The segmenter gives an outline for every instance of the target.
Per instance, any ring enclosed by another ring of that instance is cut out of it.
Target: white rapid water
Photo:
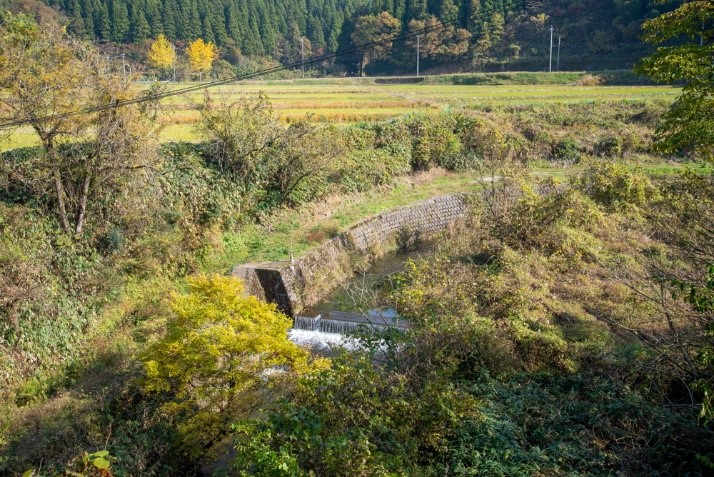
[[[361,327],[369,331],[377,332],[392,328],[406,330],[406,322],[398,320],[396,313],[392,310],[371,310],[366,314],[332,312],[327,318],[320,315],[314,317],[298,316],[294,317],[294,326],[289,332],[289,339],[299,345],[307,347],[317,352],[328,352],[335,351],[339,348],[350,350],[358,350],[362,348],[359,343],[348,335]]]
[[[294,328],[289,331],[288,336],[290,340],[299,345],[308,347],[315,351],[321,351],[323,352],[336,350],[338,348],[342,348],[350,350],[355,350],[360,348],[355,341],[339,333],[330,333],[319,331],[299,329]]]

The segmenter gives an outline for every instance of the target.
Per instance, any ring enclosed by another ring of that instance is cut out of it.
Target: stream
[[[417,251],[403,252],[399,251],[391,252],[375,260],[365,272],[359,273],[341,285],[317,304],[304,310],[294,318],[294,325],[288,334],[292,342],[311,348],[314,352],[331,354],[338,347],[349,349],[358,349],[358,344],[349,336],[361,327],[379,332],[389,328],[405,329],[409,326],[387,302],[387,296],[394,286],[393,281],[396,275],[404,270],[407,261],[418,257],[424,253],[425,247]]]

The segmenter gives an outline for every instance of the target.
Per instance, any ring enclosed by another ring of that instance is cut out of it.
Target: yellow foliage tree
[[[154,42],[150,46],[148,54],[148,58],[152,66],[162,69],[167,69],[173,66],[176,56],[175,50],[166,37],[161,33]]]
[[[218,58],[218,51],[215,45],[211,42],[205,42],[200,38],[189,44],[186,50],[189,60],[190,67],[192,71],[199,72],[200,74],[211,69],[213,62]]]
[[[150,109],[134,104],[119,108],[103,109],[96,106],[119,103],[135,98],[140,94],[135,88],[131,78],[114,71],[108,61],[93,47],[74,38],[62,27],[51,22],[37,24],[32,16],[11,13],[0,9],[0,121],[25,121],[39,140],[42,154],[30,155],[27,161],[1,161],[0,177],[10,178],[23,188],[29,188],[39,197],[51,196],[57,212],[57,218],[65,233],[81,237],[86,222],[93,216],[98,220],[106,219],[106,204],[120,204],[119,197],[130,196],[129,190],[147,177],[155,156],[152,152],[152,125],[147,113]],[[109,215],[126,212],[115,209]]]
[[[172,296],[171,306],[174,316],[169,322],[166,337],[152,346],[144,357],[146,376],[144,387],[147,392],[168,393],[169,399],[163,410],[178,420],[178,429],[183,439],[184,449],[195,457],[221,439],[229,432],[231,420],[244,416],[251,406],[270,398],[265,385],[309,370],[327,366],[329,362],[322,360],[309,362],[309,353],[288,340],[287,334],[292,321],[277,310],[276,306],[244,295],[242,282],[234,278],[219,276],[200,276],[189,279],[189,294]]]

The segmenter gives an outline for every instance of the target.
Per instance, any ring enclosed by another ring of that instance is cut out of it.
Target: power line
[[[413,31],[399,34],[336,51],[285,65],[277,66],[240,75],[226,79],[206,82],[170,91],[148,94],[125,100],[85,108],[73,111],[51,115],[32,119],[40,122],[66,118],[103,111],[146,102],[159,100],[169,97],[204,90],[216,86],[224,85],[290,69],[302,68],[306,65],[314,64],[344,56],[366,49],[370,49],[383,44],[389,43],[402,38],[407,38],[431,32],[438,32],[453,24],[464,23],[471,19],[471,15],[464,17],[442,22],[440,26],[429,26]],[[0,129],[5,129],[22,125],[30,122],[30,119],[18,119],[4,123],[0,123]]]

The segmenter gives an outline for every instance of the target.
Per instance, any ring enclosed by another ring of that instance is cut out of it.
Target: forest
[[[713,0],[694,0],[654,11],[648,2],[614,2],[631,10],[644,53],[631,71],[433,74],[427,78],[306,78],[252,82],[232,88],[148,81],[143,72],[128,70],[53,10],[29,1],[0,12],[0,475],[31,477],[312,476],[706,476],[714,469],[714,16]],[[403,227],[383,246],[345,257],[357,288],[340,287],[332,275],[317,277],[343,295],[367,297],[336,311],[393,310],[408,327],[381,329],[358,326],[341,336],[346,344],[324,352],[289,339],[296,323],[275,304],[246,293],[248,285],[230,272],[238,264],[279,261],[286,268],[359,222],[428,198],[460,196],[464,217],[429,238]],[[370,14],[351,13],[356,29],[381,21],[395,28],[433,19],[386,1]],[[383,68],[396,58],[380,44],[359,53],[354,68]],[[370,284],[364,278],[374,262],[394,251],[403,252],[399,268]],[[359,101],[370,106],[352,120],[312,113],[318,107],[304,98],[315,93],[344,117]],[[198,58],[225,54],[225,44],[200,37],[185,45]],[[188,114],[186,137],[164,135],[168,123]],[[478,24],[479,39],[493,35],[494,23]],[[546,2],[526,2],[521,8],[536,13]]]
[[[199,38],[220,46],[222,59],[235,66],[244,58],[266,57],[289,64],[299,59],[307,44],[307,56],[348,49],[356,44],[353,34],[360,17],[388,12],[394,20],[394,34],[423,27],[424,22],[440,22],[449,27],[438,37],[426,38],[425,66],[443,71],[502,70],[543,70],[550,46],[550,26],[555,28],[555,40],[562,39],[562,68],[568,70],[593,70],[629,68],[650,50],[639,38],[641,22],[677,7],[681,0],[658,2],[650,0],[377,0],[308,0],[301,2],[285,0],[113,0],[48,0],[48,4],[58,9],[69,19],[69,28],[75,35],[99,42],[141,44],[162,34],[181,45]],[[415,62],[414,45],[400,41],[367,69],[370,74],[381,74],[412,70]],[[323,65],[329,72],[353,75],[359,73],[360,58],[348,55],[339,59],[339,68]]]

